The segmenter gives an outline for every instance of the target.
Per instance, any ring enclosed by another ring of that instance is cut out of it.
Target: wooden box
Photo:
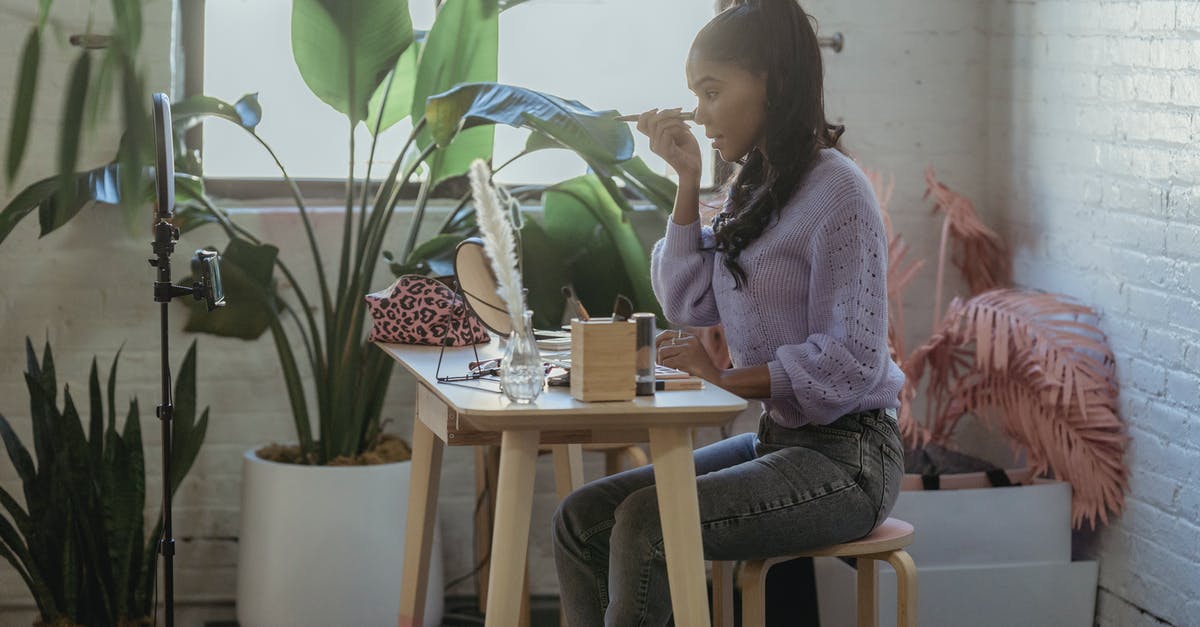
[[[586,402],[597,401],[626,401],[635,398],[635,323],[631,321],[612,322],[608,320],[584,321],[573,319],[571,325],[571,360],[570,393],[575,399]]]

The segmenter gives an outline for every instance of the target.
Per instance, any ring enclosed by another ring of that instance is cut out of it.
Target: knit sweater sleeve
[[[684,226],[677,224],[672,220],[668,220],[666,236],[655,244],[651,257],[651,276],[652,288],[662,307],[665,317],[673,323],[686,326],[710,326],[718,324],[720,320],[712,286],[713,268],[715,254],[713,233],[710,227],[701,227],[700,219]]]
[[[886,294],[887,246],[885,232],[877,205],[869,190],[853,189],[835,200],[836,204],[814,231],[809,251],[810,275],[807,309],[809,335],[804,343],[779,346],[769,364],[772,398],[786,398],[794,401],[803,415],[818,424],[826,424],[851,411],[887,376],[889,355],[887,347],[888,316]]]

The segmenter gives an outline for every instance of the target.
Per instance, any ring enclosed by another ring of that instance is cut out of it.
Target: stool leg
[[[605,452],[605,476],[611,476],[621,472],[621,452],[620,448],[615,450],[610,450]]]
[[[713,610],[713,627],[734,627],[733,588],[733,573],[735,562],[727,561],[712,561]]]
[[[890,553],[887,558],[888,563],[894,568],[897,576],[897,590],[898,594],[897,603],[897,627],[917,627],[917,574],[914,562],[909,554],[903,550],[898,550]]]
[[[878,627],[877,577],[878,563],[873,559],[865,556],[857,556],[857,627]]]
[[[765,623],[765,580],[767,572],[771,564],[764,560],[746,561],[738,579],[740,584],[742,607],[742,627],[763,627]]]
[[[625,454],[629,457],[630,464],[630,468],[636,468],[648,465],[650,462],[644,450],[639,445],[632,445],[624,450]]]

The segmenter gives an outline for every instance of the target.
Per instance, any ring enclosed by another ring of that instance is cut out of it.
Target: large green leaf
[[[394,254],[389,251],[384,251],[383,256],[394,276],[398,277],[405,274],[427,274],[431,272],[439,274],[436,270],[434,261],[448,258],[453,256],[453,252],[457,246],[467,236],[457,233],[444,233],[433,237],[416,247],[403,263],[396,260]]]
[[[136,53],[141,41],[143,23],[142,14],[142,4],[145,0],[113,0],[111,4],[117,26],[116,31],[117,43],[123,46],[128,55],[136,57]]]
[[[214,117],[224,119],[253,132],[262,118],[262,110],[258,98],[258,93],[243,95],[236,103],[231,104],[214,97],[203,95],[192,96],[173,105],[171,112],[173,130],[177,137],[203,121],[204,117]]]
[[[220,259],[222,281],[228,306],[209,313],[202,303],[187,299],[183,301],[189,305],[189,316],[184,331],[209,333],[220,336],[247,339],[256,339],[267,329],[278,314],[273,271],[279,248],[268,244],[256,245],[239,238],[232,238]]]
[[[38,210],[41,229],[40,236],[45,236],[70,221],[85,206],[92,201],[118,205],[121,200],[120,167],[116,162],[89,171],[78,173],[73,178],[74,193],[70,194],[71,200],[64,203],[57,194],[62,180],[57,177],[51,177],[35,182],[20,192],[0,213],[0,244],[4,241],[22,219],[34,211]],[[143,193],[149,193],[149,187],[144,187]]]
[[[99,479],[91,466],[88,445],[79,414],[71,396],[69,387],[64,387],[64,403],[59,431],[60,438],[56,445],[57,452],[65,457],[63,480],[69,493],[76,525],[74,532],[78,540],[81,559],[79,574],[85,583],[81,593],[80,606],[88,616],[113,616],[118,615],[113,568],[98,567],[111,558],[99,485]],[[144,498],[136,503],[137,524],[141,524],[140,515]],[[144,482],[144,470],[139,475],[139,480]]]
[[[371,97],[368,107],[367,127],[373,133],[382,133],[411,114],[417,70],[417,63],[424,43],[419,38],[401,54],[394,67],[391,74]]]
[[[590,164],[599,176],[603,176],[620,178],[643,199],[653,204],[659,209],[668,213],[672,211],[677,187],[671,180],[652,171],[639,156],[613,165],[596,162]]]
[[[68,85],[68,91],[63,106],[63,113],[58,156],[59,174],[64,181],[58,192],[62,195],[64,204],[71,204],[77,188],[70,184],[78,161],[78,152],[83,130],[83,119],[90,74],[91,57],[88,51],[84,49],[74,63]]]
[[[549,236],[541,224],[532,216],[526,215],[521,232],[521,249],[524,285],[528,291],[527,299],[529,307],[534,311],[534,327],[542,329],[557,329],[560,324],[565,303],[561,290],[563,286],[572,283],[570,268],[567,264],[556,262],[564,257],[560,244]]]
[[[137,400],[133,399],[130,403],[122,435],[118,436],[114,431],[108,433],[108,454],[102,478],[102,494],[104,498],[104,525],[109,538],[109,558],[111,562],[111,575],[115,582],[118,612],[129,612],[131,582],[139,579],[137,570],[140,566],[136,559],[142,541],[143,511],[145,504],[145,471],[140,424],[140,414]]]
[[[462,83],[475,82],[494,82],[497,78],[498,38],[498,8],[495,0],[447,0],[440,8],[419,60],[412,105],[412,116],[415,121],[426,115],[427,99]],[[490,159],[494,141],[493,128],[478,128],[457,135],[449,145],[435,152],[428,162],[431,184],[435,185],[444,179],[464,174],[476,158]],[[435,141],[427,129],[418,136],[418,148],[422,150]]]
[[[564,182],[547,189],[544,195],[544,226],[547,233],[567,256],[558,262],[570,265],[572,280],[581,299],[590,311],[609,312],[617,292],[630,296],[637,311],[653,312],[661,316],[661,309],[650,285],[649,260],[631,224],[624,220],[622,211],[595,175],[585,175]],[[614,268],[614,260],[619,260],[620,268]]]
[[[30,30],[22,54],[16,92],[13,96],[13,112],[10,127],[10,137],[7,158],[7,181],[11,184],[23,159],[31,123],[33,105],[36,93],[37,75],[40,59],[40,28],[36,27]]]
[[[520,87],[493,83],[464,84],[430,98],[426,114],[433,139],[443,147],[462,130],[485,124],[501,124],[532,129],[581,154],[584,158],[611,164],[632,158],[634,142],[627,124],[617,121],[613,111],[595,111],[578,102]]]
[[[369,101],[388,72],[392,70],[401,54],[414,40],[407,0],[294,0],[291,25],[293,55],[302,78],[315,95],[339,112],[348,116],[352,127],[367,117]]]
[[[97,360],[93,358],[89,374],[89,428],[88,433],[89,453],[91,460],[93,472],[97,472],[101,466],[103,458],[104,428],[104,420],[103,397],[100,386]]]
[[[172,494],[177,491],[183,479],[187,474],[195,460],[206,432],[208,413],[207,408],[198,422],[196,418],[196,379],[197,363],[196,342],[193,341],[186,354],[175,381],[172,447]]]

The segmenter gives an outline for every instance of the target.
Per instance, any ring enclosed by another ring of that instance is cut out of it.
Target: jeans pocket
[[[760,457],[767,453],[791,447],[800,447],[816,450],[844,469],[850,479],[857,483],[861,480],[865,466],[868,462],[865,451],[867,439],[854,414],[827,425],[807,425],[793,428],[780,425],[764,414],[760,423],[758,453]]]
[[[880,498],[875,523],[876,527],[886,520],[893,508],[898,497],[904,468],[903,463],[886,443],[879,443],[879,464]]]

